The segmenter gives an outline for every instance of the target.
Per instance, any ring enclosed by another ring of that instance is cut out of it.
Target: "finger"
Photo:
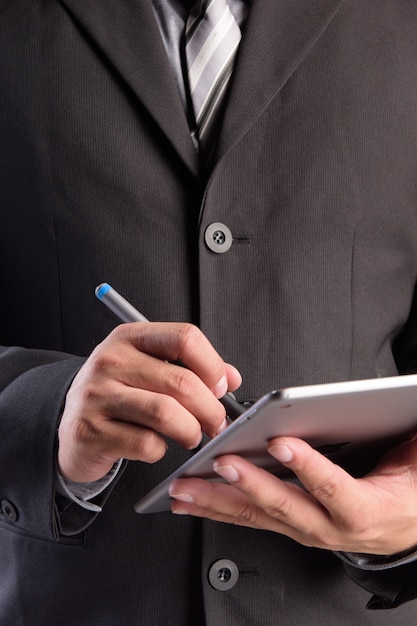
[[[202,436],[200,424],[194,416],[172,396],[141,389],[130,388],[118,383],[114,383],[108,386],[108,392],[101,407],[101,413],[105,419],[111,419],[120,422],[126,422],[133,425],[146,427],[174,440],[187,449],[195,448],[201,441]]]
[[[136,323],[134,324],[124,324],[118,327],[120,335],[127,341],[132,343],[139,351],[152,355],[160,359],[175,362],[181,362],[198,376],[217,398],[221,397],[226,393],[228,386],[226,367],[223,360],[205,336],[196,326],[186,323]]]
[[[154,431],[148,428],[111,420],[101,420],[95,427],[89,422],[84,422],[79,425],[78,435],[73,446],[59,448],[58,457],[58,462],[62,475],[76,482],[89,482],[97,480],[106,475],[116,461],[122,458],[150,463],[158,461],[165,455],[167,448],[167,442]]]
[[[174,398],[190,414],[194,415],[199,424],[198,429],[202,428],[211,438],[226,428],[225,410],[216,397],[196,374],[190,370],[138,351],[131,343],[122,344],[120,349],[120,341],[116,347],[102,344],[101,349],[97,349],[90,358],[89,370],[102,389],[102,380],[115,380],[125,385],[125,392],[129,388],[146,390]],[[196,438],[195,431],[197,424],[193,427],[190,437]],[[189,441],[187,447],[191,447],[193,442]],[[176,413],[170,412],[169,418]],[[235,382],[238,377],[234,375]]]
[[[226,363],[225,365],[226,369],[226,373],[228,382],[228,391],[235,391],[241,386],[242,382],[242,377],[240,373],[232,364]]]
[[[326,509],[330,514],[333,532],[328,535],[321,535],[324,547],[336,550],[381,554],[390,554],[402,551],[415,545],[415,483],[407,466],[410,451],[401,446],[394,453],[387,465],[383,461],[380,472],[378,467],[370,474],[360,479],[353,478],[339,466],[335,465],[300,439],[280,438],[270,442],[269,451],[289,468],[293,470],[309,491]]]
[[[193,415],[207,434],[212,437],[223,431],[226,426],[225,409],[209,389],[193,371],[168,363],[152,357],[147,357],[145,366],[137,376],[137,386],[175,399],[177,403],[186,409],[189,414]]]
[[[315,545],[313,526],[328,527],[329,521],[322,508],[307,494],[296,485],[285,483],[268,473],[238,457],[230,455],[219,459],[215,465],[216,471],[231,484],[225,485],[197,479],[179,479],[170,487],[170,495],[179,503],[173,503],[171,511],[206,517],[214,520],[278,532],[292,538],[305,545]],[[319,518],[320,525],[314,518]]]
[[[214,482],[209,490],[204,481],[196,483],[194,479],[183,479],[174,483],[169,492],[180,504],[172,504],[173,511],[230,523],[273,531],[287,536],[306,546],[315,547],[331,550],[352,550],[354,546],[361,545],[357,537],[351,535],[349,525],[344,520],[339,524],[335,522],[327,509],[307,492],[297,485],[282,481],[271,474],[237,456],[227,455],[216,460],[215,469],[229,484],[233,491],[220,490]],[[349,516],[349,502],[344,512]]]
[[[361,509],[366,494],[360,481],[355,479],[340,467],[318,452],[305,442],[299,439],[282,437],[269,441],[268,452],[289,469],[293,471],[309,493],[325,507],[335,521],[344,522],[350,517],[356,517],[356,512]]]
[[[216,521],[257,528],[267,529],[268,521],[262,521],[263,513],[241,491],[230,485],[207,481],[197,478],[177,479],[169,488],[170,497],[174,498],[170,509],[173,513],[207,518]],[[275,530],[271,526],[270,530]]]
[[[318,545],[319,537],[332,534],[332,521],[328,511],[307,492],[297,485],[290,482],[281,480],[269,472],[258,467],[238,456],[232,455],[217,458],[214,464],[214,469],[219,475],[241,491],[268,517],[270,528],[287,535],[306,545]]]

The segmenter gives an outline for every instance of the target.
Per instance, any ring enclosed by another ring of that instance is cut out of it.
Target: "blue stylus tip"
[[[111,288],[111,286],[107,283],[103,283],[97,287],[95,291],[95,293],[96,297],[100,300],[104,299],[103,298],[106,294]]]

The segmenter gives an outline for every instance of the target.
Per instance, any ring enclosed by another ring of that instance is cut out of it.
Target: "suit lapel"
[[[183,107],[154,14],[150,0],[123,1],[103,0],[92,2],[85,0],[60,0],[95,41],[146,108],[192,172],[198,175],[198,160],[190,135]]]
[[[217,160],[237,141],[246,133],[263,112],[274,97],[278,93],[342,5],[344,0],[263,0],[252,0],[252,6],[238,55],[229,99],[219,140]]]
[[[232,82],[230,95],[219,140],[217,160],[246,133],[286,82],[342,5],[345,0],[311,0],[307,3],[303,0],[252,0],[252,7],[239,51]],[[88,2],[84,0],[60,0],[82,25],[98,45],[143,104],[191,171],[197,176],[199,169],[197,156],[193,146],[183,108],[172,71],[169,64],[150,0],[136,0]]]

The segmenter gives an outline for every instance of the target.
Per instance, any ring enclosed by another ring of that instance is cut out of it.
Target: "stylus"
[[[112,311],[118,318],[124,322],[147,322],[147,318],[136,309],[122,296],[113,288],[107,283],[101,283],[95,290],[96,297]],[[237,419],[246,409],[236,401],[230,393],[226,393],[220,400],[226,410],[227,416],[232,420]]]

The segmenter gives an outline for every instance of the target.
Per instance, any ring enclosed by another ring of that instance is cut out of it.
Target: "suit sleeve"
[[[355,582],[368,591],[373,594],[367,606],[370,609],[381,609],[394,608],[406,602],[417,598],[417,551],[415,547],[409,551],[396,555],[388,557],[347,553],[336,553],[343,560],[345,569],[349,577]],[[414,295],[409,318],[395,339],[393,346],[393,350],[397,365],[400,374],[417,373],[417,288]]]
[[[85,359],[57,352],[0,347],[0,481],[1,523],[11,524],[17,529],[42,538],[58,539],[62,528],[55,495],[55,476],[56,434],[67,390]]]
[[[406,602],[417,598],[417,554],[415,550],[410,555],[398,555],[398,559],[384,563],[384,559],[369,561],[366,566],[359,566],[349,554],[338,554],[339,558],[343,559],[346,572],[353,581],[373,595],[366,605],[368,609],[375,610],[395,608]]]

